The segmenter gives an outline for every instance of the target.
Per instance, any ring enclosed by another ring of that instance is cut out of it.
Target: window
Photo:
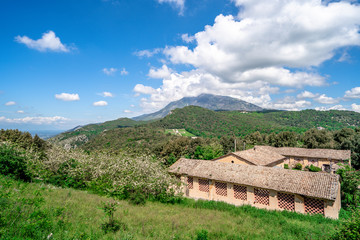
[[[324,215],[324,201],[319,199],[309,198],[305,197],[304,199],[305,211],[306,213],[313,214],[320,214]]]
[[[294,211],[295,209],[295,196],[291,194],[280,193],[280,191],[277,196],[278,196],[278,207],[281,209],[289,210],[290,211]]]
[[[227,183],[219,182],[215,182],[215,191],[217,195],[223,196],[227,196]]]
[[[209,180],[207,179],[199,179],[199,190],[203,192],[209,192]]]
[[[254,189],[255,199],[255,203],[258,203],[264,205],[269,205],[269,190],[261,189],[254,188],[256,189]]]
[[[188,177],[187,179],[188,189],[193,189],[193,178],[192,177]]]
[[[247,200],[247,187],[238,185],[234,185],[234,198],[236,199],[245,200],[243,201]]]
[[[231,162],[232,163],[234,163],[233,159]]]

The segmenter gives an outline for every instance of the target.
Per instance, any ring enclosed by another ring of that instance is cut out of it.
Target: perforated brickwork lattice
[[[295,196],[291,194],[280,193],[279,191],[278,196],[278,207],[281,209],[285,209],[290,211],[294,211],[295,209]]]
[[[227,184],[222,182],[215,182],[215,190],[217,191],[215,191],[217,195],[223,196],[227,196]]]
[[[305,197],[304,199],[305,211],[306,213],[313,214],[320,214],[324,215],[324,201],[319,199],[309,198]]]
[[[199,190],[203,192],[209,192],[209,180],[207,179],[199,179]]]
[[[247,187],[238,185],[234,185],[234,198],[237,199],[243,200],[247,200]]]
[[[269,190],[261,189],[259,189],[255,188],[254,191],[255,199],[255,203],[258,203],[264,205],[269,205]]]
[[[187,179],[188,189],[193,189],[193,178],[192,177],[188,177]]]

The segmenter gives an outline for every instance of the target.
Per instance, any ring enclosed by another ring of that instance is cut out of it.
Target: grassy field
[[[181,203],[172,205],[155,202],[148,202],[142,206],[132,205],[125,201],[118,201],[117,211],[115,213],[115,219],[121,222],[124,228],[115,233],[104,233],[101,226],[107,219],[101,207],[107,202],[115,201],[113,199],[77,190],[59,188],[49,185],[19,182],[0,176],[0,239],[129,239],[327,239],[334,231],[339,222],[318,216],[307,216],[294,213],[259,210],[248,206],[239,207],[217,202],[186,200]]]
[[[173,135],[183,136],[192,137],[196,136],[192,134],[184,129],[165,129],[165,134],[169,133]]]

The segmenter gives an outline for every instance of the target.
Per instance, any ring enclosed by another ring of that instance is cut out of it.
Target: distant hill
[[[59,144],[66,147],[70,147],[81,145],[87,142],[99,134],[106,131],[119,128],[125,128],[140,125],[147,123],[142,121],[137,121],[127,118],[119,118],[119,119],[108,121],[102,123],[90,124],[83,126],[79,126],[57,135],[53,137],[48,140],[49,142]]]
[[[262,111],[263,108],[245,101],[230,97],[226,96],[222,96],[209,94],[202,94],[196,97],[185,97],[177,101],[172,102],[162,109],[154,113],[149,114],[145,114],[137,117],[132,118],[133,120],[140,121],[152,120],[156,119],[160,119],[166,116],[173,110],[177,108],[182,108],[188,106],[197,106],[211,110],[217,110],[236,111],[234,110],[243,111]]]
[[[360,124],[360,114],[352,111],[341,111],[337,110],[325,111],[308,110],[296,111],[270,111],[242,113],[238,111],[219,111],[215,112],[207,109],[193,106],[189,106],[181,109],[176,109],[169,115],[164,118],[149,124],[149,126],[156,128],[175,129],[183,129],[197,136],[210,137],[233,136],[231,135],[242,136],[250,134],[256,131],[263,133],[269,133],[273,132],[277,133],[283,131],[291,131],[301,133],[313,128],[319,127],[330,130],[336,130],[347,127],[358,127]]]

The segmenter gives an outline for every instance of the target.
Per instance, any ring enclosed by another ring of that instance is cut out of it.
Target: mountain
[[[162,109],[154,113],[141,115],[137,117],[132,118],[133,120],[140,121],[144,121],[158,119],[162,118],[166,116],[173,110],[177,108],[182,108],[186,106],[197,106],[211,110],[241,111],[263,111],[264,109],[256,105],[249,103],[245,101],[230,97],[226,96],[222,96],[209,94],[202,94],[196,97],[185,97],[177,101],[172,102]]]

